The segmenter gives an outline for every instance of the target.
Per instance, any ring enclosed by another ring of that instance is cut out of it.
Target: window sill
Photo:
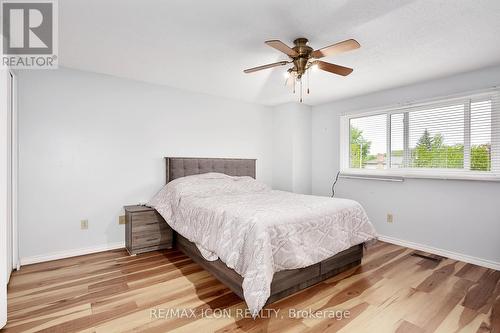
[[[484,181],[500,182],[500,174],[496,173],[489,173],[489,174],[474,172],[433,171],[423,170],[369,170],[349,169],[341,170],[340,177],[344,178],[372,180],[389,181],[402,181],[405,179],[427,179],[450,180]]]

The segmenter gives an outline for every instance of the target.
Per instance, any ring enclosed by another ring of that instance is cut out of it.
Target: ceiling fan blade
[[[294,50],[279,40],[270,40],[265,42],[268,46],[272,47],[292,57],[297,57],[299,54]]]
[[[318,60],[313,63],[317,64],[318,68],[328,72],[330,72],[338,75],[345,76],[349,75],[354,70],[351,68],[345,67]]]
[[[337,43],[314,51],[311,54],[312,57],[318,59],[327,56],[329,56],[340,53],[345,52],[356,49],[360,47],[360,45],[357,41],[353,39],[349,39],[342,42]]]
[[[247,69],[246,69],[242,72],[246,73],[250,73],[266,69],[275,67],[280,66],[286,65],[289,62],[285,61],[281,61],[279,62],[273,63],[255,67]]]

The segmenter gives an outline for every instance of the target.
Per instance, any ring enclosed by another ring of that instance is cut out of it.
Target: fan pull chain
[[[295,78],[293,78],[293,94],[295,94],[295,87],[296,83]]]
[[[302,84],[302,78],[300,81],[300,102],[301,104],[303,99],[302,98],[303,91]]]
[[[307,94],[311,93],[310,92],[310,88],[309,90],[310,84],[310,70],[311,69],[307,70]]]

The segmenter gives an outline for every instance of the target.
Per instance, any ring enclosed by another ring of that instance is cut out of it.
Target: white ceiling
[[[217,0],[205,1],[183,0],[59,0],[59,43],[60,65],[68,67],[150,82],[219,96],[271,105],[298,100],[284,85],[284,67],[244,75],[242,69],[288,58],[264,44],[264,40],[279,39],[290,45],[295,38],[303,36],[309,39],[312,48],[318,48],[353,37],[362,44],[359,50],[327,58],[324,60],[354,68],[354,72],[346,78],[319,71],[311,75],[311,95],[306,97],[304,102],[312,105],[493,65],[500,63],[500,0],[343,0],[318,1],[274,0]]]

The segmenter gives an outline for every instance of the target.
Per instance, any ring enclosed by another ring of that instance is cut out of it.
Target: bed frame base
[[[356,266],[360,264],[363,254],[363,245],[359,244],[341,252],[336,255],[321,262],[304,268],[282,271],[275,274],[271,286],[271,294],[267,302],[269,304],[315,284]],[[247,176],[255,178],[256,174],[256,159],[224,158],[170,157],[165,157],[166,163],[166,183],[181,177],[210,172],[217,172],[235,176]],[[242,282],[242,277],[219,260],[209,262],[203,258],[195,245],[174,231],[174,242],[179,249],[232,290],[236,294],[243,299]]]
[[[363,254],[363,244],[359,244],[337,254],[336,255],[321,262],[304,268],[282,271],[276,273],[271,284],[271,294],[266,304],[272,303],[327,279],[356,266],[360,265]],[[208,261],[203,258],[196,245],[177,233],[175,235],[175,246],[224,284],[243,300],[242,277],[232,269],[228,267],[219,259],[215,261]]]

